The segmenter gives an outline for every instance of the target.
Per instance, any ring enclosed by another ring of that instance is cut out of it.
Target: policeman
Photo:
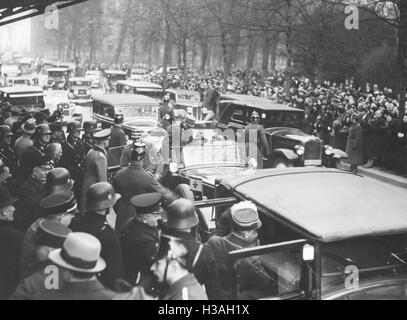
[[[112,183],[116,191],[124,195],[119,204],[116,222],[116,230],[120,230],[127,220],[135,216],[135,212],[134,208],[131,204],[131,198],[137,195],[155,192],[160,193],[163,199],[170,203],[178,198],[172,191],[171,191],[161,185],[153,175],[145,170],[143,166],[147,153],[146,145],[142,143],[134,143],[131,155],[131,165],[117,174],[113,179]]]
[[[75,232],[81,232],[88,233],[98,238],[102,246],[102,257],[106,262],[106,268],[101,275],[101,282],[109,288],[113,288],[116,280],[122,279],[123,270],[122,265],[122,253],[118,234],[107,224],[107,216],[110,212],[112,208],[121,197],[121,195],[116,193],[112,186],[106,182],[101,182],[93,185],[88,189],[86,194],[87,200],[85,210],[85,215],[77,218],[73,220],[69,227]]]
[[[42,124],[36,127],[36,131],[33,138],[34,142],[33,141],[33,146],[28,147],[26,151],[24,152],[22,157],[21,168],[22,180],[24,181],[27,177],[31,175],[33,167],[31,163],[32,159],[39,155],[45,155],[45,150],[47,146],[50,142],[51,134],[51,130],[47,124]]]
[[[162,215],[164,211],[160,204],[162,197],[160,193],[150,193],[136,196],[131,199],[131,204],[134,208],[136,212],[136,216],[128,221],[124,226],[120,234],[123,253],[125,275],[125,279],[131,283],[143,286],[145,289],[149,289],[152,285],[153,276],[150,270],[152,264],[152,260],[156,252],[159,240],[158,225],[158,221],[162,219]]]
[[[122,113],[116,113],[114,120],[114,124],[111,129],[111,138],[109,148],[109,167],[118,166],[120,165],[120,160],[123,150],[127,143],[126,135],[122,129],[122,125],[124,121],[124,117]]]
[[[62,122],[61,122],[57,121],[59,122],[54,122],[49,124],[51,131],[51,138],[50,142],[53,143],[58,143],[62,145],[66,140],[65,132],[63,130]]]
[[[82,140],[84,148],[85,155],[87,155],[90,150],[93,149],[94,145],[94,134],[98,131],[100,131],[97,123],[93,121],[87,121],[83,123],[84,135],[82,136]]]
[[[52,170],[47,174],[45,188],[48,195],[55,193],[63,192],[67,192],[72,190],[75,181],[71,179],[70,173],[67,169],[63,168],[56,168]]]
[[[68,123],[67,128],[68,137],[67,141],[62,144],[62,151],[61,166],[67,169],[70,173],[75,182],[73,190],[77,199],[80,199],[82,185],[83,183],[83,178],[85,174],[86,163],[85,161],[86,157],[83,144],[80,139],[80,134],[83,129],[79,122],[75,121]]]
[[[15,149],[11,146],[11,142],[13,134],[10,127],[6,125],[2,125],[4,126],[0,126],[0,160],[2,160],[5,165],[9,168],[11,176],[10,179],[8,179],[6,184],[9,190],[12,194],[16,194],[19,186],[19,181],[17,175],[17,155]]]
[[[81,214],[86,206],[87,197],[86,196],[89,188],[94,184],[100,182],[106,182],[107,180],[108,163],[107,160],[107,149],[109,145],[111,130],[107,129],[94,134],[95,144],[92,150],[87,154],[86,159],[86,167],[81,194]]]
[[[23,135],[16,140],[14,146],[17,154],[18,164],[21,164],[22,158],[23,155],[27,148],[33,145],[33,142],[32,137],[35,133],[36,129],[36,124],[34,119],[30,119],[21,125],[21,130],[23,134]]]
[[[168,162],[169,158],[173,162],[182,163],[181,155],[182,147],[186,146],[192,142],[194,138],[192,128],[194,128],[196,120],[192,115],[188,114],[182,122],[173,124],[167,129],[167,134],[163,141],[163,146],[162,150],[164,161]]]
[[[199,224],[199,219],[194,205],[191,201],[184,199],[179,199],[168,205],[167,221],[161,225],[162,233],[166,235],[180,239],[182,243],[188,250],[187,265],[201,285],[205,286],[208,297],[212,300],[216,300],[220,298],[220,284],[218,270],[216,266],[216,261],[211,249],[206,245],[197,240],[197,228]]]
[[[159,120],[160,118],[162,128],[166,130],[170,127],[175,119],[174,110],[172,106],[170,104],[170,96],[166,95],[163,100],[163,102],[159,109]]]
[[[260,117],[258,111],[253,111],[251,118],[251,123],[245,129],[245,135],[246,151],[248,158],[253,158],[257,160],[257,169],[263,169],[263,157],[269,155],[269,148],[264,128],[260,123]]]
[[[191,272],[187,262],[187,257],[189,253],[186,247],[178,239],[163,235],[160,238],[159,249],[154,258],[154,263],[151,268],[152,271],[158,282],[164,284],[160,291],[160,299],[165,300],[209,300],[204,290],[195,277]]]

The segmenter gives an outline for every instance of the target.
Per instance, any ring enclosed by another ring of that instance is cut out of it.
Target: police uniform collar
[[[103,148],[100,147],[96,145],[94,145],[93,148],[95,151],[99,151],[105,154],[106,155],[107,155],[107,151]]]

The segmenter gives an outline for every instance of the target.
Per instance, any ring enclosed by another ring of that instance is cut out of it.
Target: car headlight
[[[192,107],[188,107],[187,109],[187,113],[192,114],[193,112],[193,108]]]
[[[204,114],[208,114],[208,109],[206,108],[202,108],[202,113]]]
[[[91,90],[88,89],[86,92],[87,95],[90,95],[91,94]]]
[[[305,150],[304,146],[300,145],[297,145],[295,148],[297,155],[301,156],[304,155],[305,151]]]
[[[73,91],[74,95],[78,95],[79,93],[79,91],[77,90],[75,90]]]
[[[334,148],[328,145],[327,145],[323,148],[325,148],[325,154],[329,156],[333,154],[334,153],[333,149]]]

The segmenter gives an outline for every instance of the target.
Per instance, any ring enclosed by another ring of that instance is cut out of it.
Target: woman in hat
[[[21,232],[15,229],[12,225],[15,209],[14,204],[18,199],[11,197],[11,196],[7,188],[3,186],[0,186],[0,300],[5,299],[13,292],[18,282],[19,258],[24,236]]]

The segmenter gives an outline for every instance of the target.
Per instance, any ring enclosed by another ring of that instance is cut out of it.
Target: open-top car
[[[261,98],[250,96],[231,94],[233,95],[220,95],[217,112],[219,119],[218,126],[222,129],[232,129],[236,132],[238,141],[242,141],[240,135],[244,134],[243,130],[250,122],[251,115],[255,111],[260,115],[261,119],[260,123],[264,126],[270,151],[269,156],[265,155],[265,166],[277,168],[287,167],[320,166],[324,165],[339,168],[341,167],[341,161],[347,158],[347,154],[341,150],[335,149],[328,145],[324,146],[322,141],[315,136],[306,134],[300,129],[304,116],[304,111]]]
[[[180,159],[173,157],[170,166],[171,173],[166,176],[163,183],[169,188],[176,191],[180,196],[193,200],[201,200],[204,198],[214,199],[215,181],[226,175],[233,175],[239,172],[247,171],[249,167],[245,152],[244,146],[240,145],[233,141],[228,141],[219,136],[215,137],[209,141],[202,136],[196,136],[192,143],[180,149],[178,154]]]
[[[216,190],[218,199],[196,202],[196,207],[200,209],[217,206],[218,237],[228,233],[231,229],[230,207],[233,203],[249,200],[257,206],[262,227],[258,230],[261,246],[231,252],[233,278],[236,298],[272,300],[317,299],[340,300],[407,299],[407,222],[405,218],[405,209],[407,205],[407,191],[402,188],[357,175],[332,169],[314,168],[295,168],[291,169],[268,169],[225,177],[218,182]],[[256,269],[240,268],[250,260],[251,265],[256,265]],[[323,201],[317,198],[321,193],[325,194]]]

